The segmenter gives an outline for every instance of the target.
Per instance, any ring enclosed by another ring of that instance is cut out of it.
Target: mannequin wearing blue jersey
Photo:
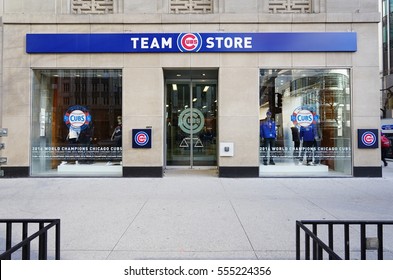
[[[264,165],[267,165],[268,161],[270,165],[275,165],[272,155],[272,149],[275,145],[276,133],[276,125],[274,121],[271,117],[272,117],[272,114],[269,110],[266,114],[266,119],[261,123],[260,128],[260,136],[262,141],[263,153],[264,153],[263,162]]]
[[[312,161],[313,151],[312,151],[314,144],[314,142],[317,136],[317,133],[315,124],[311,124],[308,126],[301,126],[300,131],[300,139],[303,143],[303,146],[300,158],[300,161],[303,161],[304,153],[306,156],[306,165],[312,165]]]

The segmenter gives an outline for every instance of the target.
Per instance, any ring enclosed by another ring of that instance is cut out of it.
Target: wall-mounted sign
[[[383,133],[393,133],[393,119],[391,118],[387,118],[385,119],[381,119],[381,129]]]
[[[358,129],[358,148],[361,149],[368,149],[372,148],[373,149],[378,148],[379,144],[378,135],[378,129]]]
[[[152,147],[151,140],[151,129],[149,128],[145,128],[147,129],[132,129],[132,148],[150,148]]]
[[[42,34],[35,33],[26,35],[26,53],[146,53],[209,52],[320,52],[357,52],[357,32],[266,32],[268,33],[112,33],[106,34],[96,33],[92,34],[54,33]]]

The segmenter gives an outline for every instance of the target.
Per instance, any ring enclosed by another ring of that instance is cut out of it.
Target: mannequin
[[[117,116],[117,123],[118,123],[113,132],[111,136],[111,140],[114,141],[114,147],[122,147],[122,118],[121,116]],[[113,165],[116,163],[112,163],[111,161],[108,161],[106,165]],[[120,163],[121,165],[121,162]]]
[[[272,148],[275,147],[276,131],[276,125],[274,121],[271,117],[272,117],[272,114],[269,110],[266,114],[266,119],[261,123],[260,128],[260,135],[262,142],[262,146],[264,150],[263,164],[267,166],[268,160],[270,165],[275,165],[272,155]]]
[[[76,127],[70,126],[69,128],[69,132],[66,139],[70,144],[73,144],[77,143],[81,131],[80,127]]]
[[[70,125],[68,134],[66,138],[68,145],[72,146],[77,144],[78,142],[81,130],[81,128],[79,127],[75,127],[71,126]],[[67,161],[63,161],[59,164],[62,165],[64,165],[68,163]],[[78,159],[77,161],[76,159],[75,164],[79,164]]]
[[[298,159],[299,157],[300,139],[299,136],[299,131],[297,127],[296,126],[292,126],[291,129],[292,134],[292,138],[294,145],[293,157],[294,159]]]
[[[121,116],[118,116],[117,119],[118,124],[115,128],[112,134],[111,139],[113,141],[115,141],[115,146],[117,147],[121,147],[122,145],[122,120]]]
[[[312,148],[313,148],[315,139],[317,135],[316,132],[316,128],[315,124],[312,124],[306,127],[301,126],[300,131],[300,140],[303,141],[303,146],[300,158],[300,162],[303,162],[304,153],[306,156],[306,160],[305,164],[308,165],[314,165],[312,161],[312,157],[313,153]]]

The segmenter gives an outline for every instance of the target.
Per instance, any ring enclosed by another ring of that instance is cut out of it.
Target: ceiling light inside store
[[[196,102],[197,100],[197,98],[195,98],[194,97],[193,102]]]
[[[178,89],[177,88],[177,84],[172,84],[172,87],[173,91],[177,91]]]
[[[210,86],[205,86],[203,90],[203,92],[207,93],[206,92],[208,91],[209,87]]]

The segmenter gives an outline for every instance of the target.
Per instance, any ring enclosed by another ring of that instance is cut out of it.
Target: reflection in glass
[[[276,125],[275,149],[273,150],[275,166],[264,166],[261,159],[261,176],[278,174],[299,175],[350,175],[352,171],[351,134],[351,107],[350,74],[348,69],[261,69],[260,74],[260,116],[261,128],[265,122],[266,113],[271,112]],[[264,148],[264,140],[261,134],[260,156],[262,160],[267,152]]]
[[[120,70],[107,70],[103,69],[95,70],[69,69],[65,70],[33,70],[33,102],[32,109],[33,113],[31,158],[32,162],[32,175],[61,175],[84,176],[88,175],[99,176],[120,176],[122,172],[121,168],[122,158],[121,131],[122,123],[121,119],[122,113],[122,76]]]
[[[166,92],[166,109],[167,123],[166,121],[167,149],[166,160],[168,166],[212,166],[216,165],[217,159],[216,152],[217,125],[216,127],[217,109],[216,83],[206,81],[202,82],[176,81],[167,81]]]

